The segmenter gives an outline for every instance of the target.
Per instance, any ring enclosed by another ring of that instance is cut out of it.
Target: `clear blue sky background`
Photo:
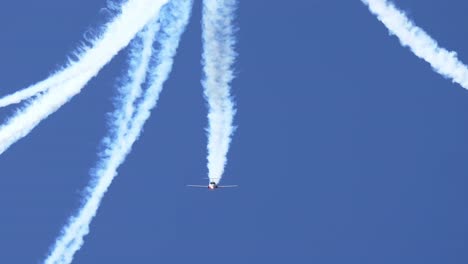
[[[239,110],[235,120],[238,128],[232,143],[223,184],[240,184],[240,188],[211,192],[201,189],[189,189],[184,185],[206,183],[206,110],[201,87],[201,55],[200,0],[195,0],[192,19],[183,37],[172,73],[142,135],[106,195],[83,248],[76,254],[75,263],[283,263],[358,264],[393,263],[468,264],[468,92],[433,72],[429,66],[400,45],[359,0],[339,1],[298,0],[294,1],[242,0],[238,12],[239,59],[236,67],[239,76],[232,85]],[[113,110],[111,99],[116,93],[114,85],[118,76],[125,71],[125,52],[122,52],[78,95],[0,157],[0,263],[37,263],[42,260],[67,219],[79,206],[80,193],[89,181],[89,169],[96,163],[96,150],[106,131],[106,113]],[[84,31],[102,24],[105,14],[98,11],[106,5],[104,0],[70,1],[46,0],[42,1],[9,1],[0,8],[0,94],[5,95],[42,79],[61,65],[83,37]],[[395,3],[446,48],[457,51],[461,60],[468,64],[468,3],[457,0],[399,0]],[[3,120],[14,111],[15,106],[0,110]]]

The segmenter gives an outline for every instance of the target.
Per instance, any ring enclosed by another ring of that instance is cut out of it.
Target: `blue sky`
[[[279,1],[257,0],[241,1],[238,12],[239,59],[236,68],[238,77],[232,85],[238,109],[235,123],[238,127],[232,143],[223,184],[239,184],[240,188],[214,192],[185,188],[186,184],[206,183],[206,109],[201,86],[201,51],[200,0],[195,0],[193,15],[181,42],[172,73],[142,135],[106,195],[83,248],[76,254],[75,263],[258,263],[430,263],[468,263],[468,196],[468,92],[433,72],[428,64],[417,58],[397,41],[360,1]],[[106,113],[111,112],[116,80],[125,70],[125,52],[121,52],[79,95],[0,156],[0,209],[0,263],[37,263],[42,260],[68,217],[78,208],[80,195],[89,180],[89,170],[95,165],[97,147],[107,131]],[[11,1],[0,10],[1,58],[0,94],[5,95],[42,79],[58,68],[83,37],[84,31],[102,24],[106,0],[67,1],[48,0],[23,3]],[[468,23],[465,13],[468,4],[454,0],[438,1],[393,1],[444,47],[457,52],[461,60],[468,64],[467,30],[460,26]],[[13,113],[15,106],[0,110],[3,119]]]

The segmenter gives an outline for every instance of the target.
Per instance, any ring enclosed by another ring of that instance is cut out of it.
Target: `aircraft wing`
[[[227,188],[238,187],[238,185],[222,185],[217,187],[221,188]]]
[[[189,187],[205,188],[209,188],[208,187],[207,185],[186,185]]]

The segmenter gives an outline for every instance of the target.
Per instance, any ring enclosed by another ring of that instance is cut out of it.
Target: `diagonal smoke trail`
[[[0,98],[0,107],[3,107],[19,103],[24,100],[30,99],[32,97],[36,96],[40,93],[44,92],[51,88],[62,84],[67,81],[72,80],[85,72],[95,70],[95,68],[102,68],[97,64],[93,63],[95,54],[101,54],[102,50],[97,52],[89,49],[88,47],[82,47],[72,55],[78,59],[74,62],[71,58],[63,69],[53,74],[48,78],[12,94]],[[115,3],[110,2],[109,5],[112,9],[118,9]],[[100,40],[96,40],[95,44]],[[163,1],[167,3],[167,0]]]
[[[232,135],[234,131],[233,120],[235,113],[234,105],[230,93],[230,84],[234,77],[233,70],[233,64],[237,55],[234,49],[235,42],[233,21],[237,0],[203,0],[203,16],[202,20],[203,36],[203,57],[202,61],[204,68],[204,78],[202,82],[204,89],[204,93],[209,105],[209,112],[208,117],[209,121],[208,132],[208,169],[210,182],[219,182],[223,174],[225,165],[227,161],[227,154]]]
[[[0,107],[5,107],[14,104],[20,103],[20,102],[31,98],[38,95],[43,92],[47,91],[49,89],[60,85],[66,82],[75,79],[87,71],[76,66],[76,64],[72,64],[64,70],[46,79],[28,87],[24,89],[7,96],[0,98]]]
[[[52,89],[40,96],[24,108],[19,111],[3,125],[0,128],[0,154],[4,152],[7,148],[26,135],[41,121],[57,110],[74,96],[79,93],[85,84],[124,47],[128,44],[133,37],[154,17],[159,13],[159,8],[169,0],[131,0],[122,5],[121,14],[108,24],[102,36],[97,39],[92,47],[82,53],[80,60],[75,64],[81,69],[94,69],[86,71],[76,78],[65,83],[58,89]]]
[[[397,36],[400,41],[401,45],[409,47],[412,52],[418,57],[429,63],[436,72],[447,78],[448,78],[462,86],[463,88],[468,89],[468,71],[467,66],[462,63],[457,57],[456,53],[447,50],[438,46],[437,42],[433,39],[425,32],[406,17],[404,13],[399,10],[392,4],[384,0],[360,0],[369,7],[370,11],[387,27],[391,34]]]
[[[132,87],[131,91],[122,88],[122,93],[131,92],[132,96],[122,95],[121,108],[113,117],[114,126],[110,137],[103,141],[105,149],[101,155],[101,159],[93,173],[93,179],[87,190],[88,194],[85,198],[84,205],[75,217],[71,218],[69,224],[64,229],[60,238],[45,263],[71,263],[74,253],[83,245],[83,238],[89,231],[89,225],[97,210],[103,196],[117,173],[117,169],[131,150],[133,144],[138,138],[145,122],[149,118],[151,109],[156,105],[163,83],[167,79],[172,67],[174,56],[181,36],[188,22],[190,15],[192,0],[173,0],[165,6],[159,20],[162,28],[156,37],[160,48],[152,60],[148,84],[149,82],[149,87],[144,94],[142,102],[137,105],[132,119],[122,118],[132,116],[133,108],[128,106],[134,104],[138,96],[141,91],[142,78],[138,77],[138,70],[128,72],[136,75],[131,77],[133,82],[127,86]],[[151,34],[155,29],[153,23],[148,30],[143,33],[145,46],[149,41]],[[148,61],[148,53],[144,51],[142,59],[136,69],[143,69]],[[130,120],[130,124],[125,123]]]
[[[160,29],[160,25],[159,20],[153,20],[143,31],[138,34],[138,37],[135,41],[130,50],[129,70],[126,79],[119,89],[120,96],[117,99],[117,111],[114,112],[113,117],[113,127],[111,129],[111,136],[103,142],[107,142],[113,137],[117,138],[117,142],[123,140],[130,127],[133,116],[135,112],[135,105],[138,98],[140,98],[143,92],[142,86],[147,78],[147,74],[153,50],[153,44],[155,40],[156,34]],[[167,8],[165,5],[162,10],[161,17]]]
[[[127,131],[134,109],[133,105],[141,93],[141,87],[145,80],[152,51],[152,45],[154,41],[155,32],[159,29],[159,24],[153,22],[137,35],[137,39],[133,41],[130,50],[130,55],[128,76],[119,90],[118,104],[120,109],[113,114],[113,126],[110,131],[110,136],[104,140],[105,144],[109,144],[106,142],[113,142],[117,148],[121,146],[124,139],[124,135]],[[98,204],[94,203],[92,207],[85,207],[81,210],[86,212],[86,216],[79,216],[70,220],[70,224],[63,229],[62,235],[57,241],[51,253],[45,262],[48,263],[70,263],[74,254],[81,246],[83,242],[83,236],[89,232],[88,228],[83,227],[90,222],[93,215],[88,212],[90,210],[97,210]],[[84,232],[82,236],[76,235]]]
[[[86,72],[95,70],[96,67],[100,69],[99,64],[92,64],[93,58],[97,53],[101,54],[102,50],[97,52],[92,50],[88,47],[81,47],[72,55],[78,60],[74,60],[70,58],[64,67],[46,79],[39,82],[12,94],[0,98],[0,107],[3,107],[19,103],[24,100],[26,100],[48,90],[49,89],[60,85],[68,81],[72,80]],[[118,9],[117,5],[110,2],[109,5],[111,9]],[[95,44],[100,40],[96,40]]]
[[[166,6],[168,10],[161,15],[161,33],[157,36],[157,40],[159,48],[157,55],[152,58],[152,65],[148,79],[149,86],[144,95],[144,100],[138,106],[137,113],[132,121],[131,130],[127,133],[128,142],[133,143],[139,136],[146,120],[150,117],[151,111],[155,106],[157,102],[164,83],[167,79],[171,71],[173,63],[173,58],[176,53],[182,33],[184,32],[190,17],[193,0],[173,0]]]

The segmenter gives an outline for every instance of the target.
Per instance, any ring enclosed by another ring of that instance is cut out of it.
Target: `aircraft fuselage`
[[[214,182],[210,182],[208,186],[208,187],[210,190],[214,190],[214,189],[218,188],[217,184]]]

